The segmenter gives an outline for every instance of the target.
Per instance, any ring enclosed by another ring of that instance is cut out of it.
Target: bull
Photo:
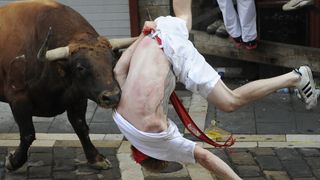
[[[89,129],[86,123],[85,117],[88,99],[95,101],[98,105],[104,108],[110,108],[116,106],[120,98],[121,90],[113,75],[113,69],[116,59],[113,50],[130,44],[132,40],[119,44],[117,40],[109,41],[98,34],[95,30],[79,13],[67,6],[51,0],[30,0],[10,3],[0,7],[0,100],[9,104],[14,118],[19,128],[20,138],[20,143],[13,153],[8,154],[5,165],[8,170],[15,170],[21,167],[27,160],[28,150],[35,139],[35,130],[32,120],[32,116],[47,117],[53,117],[66,111],[69,120],[83,147],[89,166],[100,169],[106,169],[110,167],[110,163],[93,145],[89,137]],[[116,46],[111,46],[113,41]]]

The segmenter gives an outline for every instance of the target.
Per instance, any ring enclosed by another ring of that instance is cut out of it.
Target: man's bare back
[[[159,45],[155,40],[147,36],[146,35],[137,45],[132,56],[126,80],[122,86],[122,96],[117,111],[134,126],[138,129],[145,132],[161,132],[167,128],[167,119],[168,103],[170,95],[174,89],[175,85],[175,78],[170,68],[170,64],[167,59]]]

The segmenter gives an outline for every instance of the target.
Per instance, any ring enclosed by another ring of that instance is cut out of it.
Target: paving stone
[[[135,177],[136,180],[143,180],[144,178],[143,174],[141,170],[141,166],[137,165],[132,159],[130,153],[120,153],[122,154],[117,154],[117,157],[119,161],[119,167],[121,172],[121,176],[122,180],[132,180],[132,177]]]
[[[251,154],[247,152],[232,152],[234,153],[229,153],[230,158],[231,158],[233,163],[237,165],[256,165],[256,164]]]
[[[257,122],[256,125],[257,134],[284,134],[295,133],[297,132],[295,122]],[[265,119],[268,119],[273,117],[265,117]]]
[[[76,150],[75,148],[65,147],[54,147],[53,152],[53,158],[56,159],[72,159],[76,157]]]
[[[75,173],[76,172],[70,171],[61,171],[57,172],[53,172],[53,179],[62,180],[62,179],[65,180],[73,180],[77,179],[77,177]]]
[[[247,178],[243,178],[243,180],[266,180],[266,178],[262,177],[245,177]]]
[[[305,158],[307,162],[308,165],[313,169],[320,169],[320,157],[308,157],[306,158]]]
[[[312,174],[310,169],[306,163],[305,161],[301,160],[292,160],[288,161],[282,161],[283,166],[284,166],[291,178],[299,178],[312,177]]]
[[[122,141],[122,142],[119,148],[118,147],[118,152],[116,153],[131,153],[131,148],[130,150],[131,144],[129,141]]]
[[[282,170],[283,168],[281,163],[279,159],[275,156],[256,156],[255,158],[257,161],[262,170]]]
[[[15,122],[14,120],[11,112],[1,112],[0,115],[1,113],[0,120],[1,123],[0,128],[0,132],[5,133],[9,133],[13,126],[14,126]]]
[[[226,113],[219,111],[217,111],[217,116],[216,120],[217,122],[217,126],[227,131],[228,131],[239,134],[253,134],[256,132],[255,127],[255,121],[253,112],[241,112],[237,111],[232,113]]]
[[[106,155],[106,159],[110,161],[113,167],[118,167],[119,165],[118,159],[117,159],[116,155],[110,156],[111,155],[107,156]]]
[[[313,177],[311,178],[293,178],[293,180],[317,180],[317,179]]]
[[[10,133],[19,133],[19,129],[17,124],[15,123],[14,123],[9,132]]]
[[[231,147],[234,148],[253,148],[258,147],[258,143],[256,142],[237,142]]]
[[[91,168],[86,164],[81,164],[79,165],[78,166],[78,167],[75,172],[77,176],[84,176],[96,174],[100,171],[92,168]]]
[[[311,112],[305,112],[303,113],[295,112],[295,115],[297,127],[298,133],[307,134],[315,134],[315,133],[319,134],[320,132],[320,123],[319,118],[320,120],[320,115],[319,113]]]
[[[310,134],[288,134],[287,133],[286,138],[288,142],[293,141],[308,142],[320,142],[320,135]]]
[[[48,133],[74,133],[74,131],[71,125],[66,116],[66,113],[63,114],[55,117],[55,118],[51,124],[51,126],[49,128]]]
[[[110,155],[116,155],[117,151],[117,148],[97,148],[100,153],[107,156]]]
[[[109,122],[97,123],[91,122],[93,123],[90,123],[89,127],[90,129],[94,129],[95,133],[99,133],[104,134],[102,133],[115,134],[119,134],[121,133],[119,129],[115,123],[113,122]]]
[[[241,134],[237,134],[233,136],[236,138],[237,142],[245,141],[246,142],[256,141],[265,142],[285,142],[286,140],[286,136],[284,135],[263,135],[257,134],[259,135],[254,134],[246,135]]]
[[[119,179],[121,178],[121,174],[120,170],[118,166],[113,166],[112,168],[107,170],[103,170],[98,173],[98,177],[101,179]]]
[[[51,147],[30,147],[30,149],[28,151],[29,155],[32,153],[52,153],[53,152],[53,148]]]
[[[94,114],[93,118],[91,122],[92,123],[102,123],[107,122],[105,121],[111,122],[113,121],[112,114],[112,110],[110,109],[105,109],[98,107],[95,113]]]
[[[305,157],[320,157],[320,153],[319,149],[311,148],[303,148],[299,149],[299,152]]]
[[[285,171],[263,171],[263,172],[265,175],[267,179],[268,180],[290,180],[289,176],[288,175]]]
[[[54,162],[53,167],[53,171],[74,171],[76,168],[76,162],[72,159],[55,159]]]
[[[51,177],[51,166],[41,166],[39,167],[30,167],[28,170],[29,178],[44,178]]]
[[[78,176],[78,179],[76,180],[99,180],[100,179],[97,174],[92,174],[94,175],[84,175]]]
[[[40,133],[47,133],[50,127],[51,123],[45,122],[34,122],[33,125],[34,123],[35,132]]]
[[[320,179],[320,169],[314,169],[312,170],[316,178]]]
[[[6,173],[4,177],[5,180],[26,180],[26,174],[22,174],[12,173]]]
[[[254,177],[261,176],[260,169],[258,166],[236,166],[237,172],[238,170],[238,175],[241,177]]]
[[[278,148],[280,149],[275,149],[277,155],[281,161],[292,160],[299,160],[301,159],[301,155],[295,150],[297,149],[287,148]]]
[[[270,113],[276,116],[273,117],[279,117],[277,116],[281,114],[277,113],[278,111],[291,113],[292,115],[293,109],[291,105],[291,101],[290,94],[277,93],[273,93],[269,95],[263,98],[264,99],[256,102],[255,103],[255,110],[256,114],[259,113]],[[280,120],[279,123],[280,121],[284,122],[287,121],[289,116],[285,118]],[[276,119],[269,119],[269,122],[276,122]],[[258,118],[257,121],[259,121]]]
[[[187,164],[186,167],[188,171],[189,175],[191,179],[212,180],[213,178],[210,172],[211,171],[209,171],[201,166],[200,164]]]
[[[188,170],[182,164],[174,162],[169,162],[169,164],[167,168],[163,170],[158,173],[151,172],[146,170],[147,169],[142,168],[142,172],[143,172],[145,179],[153,180],[154,179],[163,179],[161,180],[168,179],[184,179],[189,178]],[[205,177],[204,175],[203,177]]]
[[[265,147],[282,148],[307,148],[305,147],[312,148],[320,148],[320,143],[318,142],[258,142],[258,147]]]
[[[271,156],[275,155],[275,153],[273,149],[271,148],[251,148],[250,151],[251,152],[256,156]]]
[[[41,163],[42,165],[40,166],[49,166],[49,165],[51,166],[53,161],[52,158],[52,153],[30,153],[30,158],[29,156],[28,162],[29,166],[35,166],[35,163],[43,162]]]
[[[4,168],[5,164],[5,160],[0,160],[0,169],[3,168]]]
[[[0,147],[0,154],[7,154],[7,147]]]
[[[225,149],[208,149],[209,151],[217,156],[230,166],[232,166],[232,163],[230,161],[228,156],[224,150]]]
[[[0,167],[0,179],[4,179],[5,173],[5,169]]]

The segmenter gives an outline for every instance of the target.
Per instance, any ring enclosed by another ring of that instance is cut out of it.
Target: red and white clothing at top
[[[170,16],[160,17],[155,20],[156,26],[156,33],[160,38],[162,42],[162,47],[165,54],[168,58],[173,67],[173,71],[178,80],[184,84],[188,90],[194,92],[198,92],[202,97],[206,98],[220,78],[217,72],[206,62],[204,58],[197,50],[193,45],[191,41],[188,40],[189,34],[185,21],[179,18]]]
[[[220,9],[222,13],[225,26],[228,33],[234,38],[242,36],[242,41],[247,42],[257,39],[256,17],[256,13],[255,4],[254,0],[236,0],[237,6],[237,13],[236,11],[233,2],[233,0],[217,0]]]

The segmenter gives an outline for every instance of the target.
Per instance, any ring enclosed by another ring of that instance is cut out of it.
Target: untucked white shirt
[[[168,120],[169,125],[167,130],[159,133],[150,133],[141,131],[137,129],[130,123],[122,117],[119,113],[114,110],[113,113],[113,118],[120,130],[133,146],[143,153],[149,156],[159,160],[179,162],[186,163],[195,163],[194,152],[195,147],[196,143],[183,137],[180,133],[177,127],[172,120]]]

